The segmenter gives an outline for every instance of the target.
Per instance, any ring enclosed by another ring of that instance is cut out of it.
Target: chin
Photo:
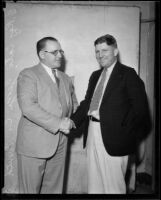
[[[107,65],[108,64],[103,62],[99,64],[103,67],[106,67]]]
[[[102,64],[100,65],[102,68],[107,67],[107,65]]]

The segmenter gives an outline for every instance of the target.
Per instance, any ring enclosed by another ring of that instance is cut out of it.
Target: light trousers
[[[126,192],[125,175],[127,167],[128,160],[128,156],[116,157],[118,156],[110,156],[105,149],[102,139],[101,131],[99,122],[94,122],[90,120],[89,125],[88,131],[87,146],[87,158],[88,180],[88,194],[94,194],[92,193],[103,194],[125,194]]]
[[[63,183],[64,175],[65,161],[67,146],[67,138],[62,133],[60,136],[59,144],[56,152],[51,158],[45,159],[38,158],[28,157],[27,156],[18,154],[17,159],[18,157],[18,169],[19,187],[19,191],[20,193],[31,194],[40,194],[38,193],[46,194],[44,193],[50,194],[54,193],[55,194],[61,194],[63,190]]]

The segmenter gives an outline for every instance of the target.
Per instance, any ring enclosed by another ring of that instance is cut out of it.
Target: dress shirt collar
[[[111,66],[107,68],[108,70],[108,71],[109,76],[112,72],[115,65],[117,61],[117,59]]]
[[[43,67],[47,72],[50,76],[54,75],[52,73],[52,69],[48,67],[48,66],[41,62],[41,64]],[[56,73],[57,76],[58,71],[57,73],[57,69],[55,69]]]

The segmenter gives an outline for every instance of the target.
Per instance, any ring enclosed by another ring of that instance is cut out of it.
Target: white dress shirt
[[[44,63],[41,62],[41,64],[44,68],[55,84],[56,82],[55,78],[52,72],[52,69],[44,64]],[[55,69],[57,77],[58,75],[58,70],[56,69]]]

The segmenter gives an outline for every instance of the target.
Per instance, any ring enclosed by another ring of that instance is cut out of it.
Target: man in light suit
[[[39,64],[21,71],[18,77],[17,84],[17,95],[18,103],[22,113],[20,121],[19,120],[16,148],[18,160],[18,170],[20,193],[62,193],[65,162],[67,143],[67,134],[69,133],[69,129],[72,128],[72,123],[69,118],[71,114],[76,110],[77,102],[73,86],[70,78],[64,73],[58,70],[61,66],[63,55],[63,51],[58,40],[52,37],[45,37],[37,42],[37,52],[40,62]],[[53,69],[54,75],[52,72]]]
[[[98,38],[94,43],[95,47],[96,58],[101,68],[97,71],[93,72],[89,80],[89,83],[85,98],[80,104],[76,112],[71,117],[77,128],[85,121],[88,128],[88,134],[86,147],[87,151],[88,184],[88,193],[120,194],[125,194],[126,192],[125,176],[128,160],[128,155],[129,155],[135,152],[136,144],[143,138],[150,128],[150,118],[147,98],[143,81],[139,78],[134,69],[126,66],[120,63],[117,58],[118,54],[118,51],[116,39],[111,35],[107,34]]]

